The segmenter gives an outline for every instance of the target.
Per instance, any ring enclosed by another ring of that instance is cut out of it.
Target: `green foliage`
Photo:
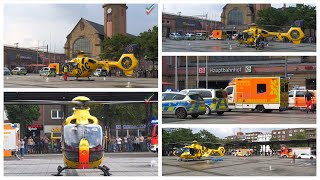
[[[180,128],[178,129],[171,130],[166,130],[164,129],[162,134],[163,138],[163,144],[174,143],[185,143],[189,142],[189,143],[195,140],[196,140],[199,142],[209,142],[214,143],[218,142],[219,139],[207,130],[201,130],[201,131],[197,133],[193,133],[191,129],[188,129]]]
[[[307,139],[307,137],[305,133],[306,132],[299,132],[293,135],[294,136],[289,137],[289,140],[306,139]]]
[[[137,44],[139,47],[138,51],[135,55],[139,58],[139,57],[146,58],[146,60],[150,60],[154,62],[158,57],[158,27],[154,26],[152,30],[148,29],[150,30],[140,33],[139,37],[134,38],[120,34],[115,35],[110,38],[111,37],[106,37],[103,42],[102,45],[102,53],[100,54],[100,58],[103,59],[114,59],[118,60],[121,56],[122,55],[125,48],[130,44]]]
[[[158,57],[158,27],[156,26],[154,26],[152,30],[149,30],[142,33],[141,32],[139,36],[136,40],[135,38],[135,44],[139,45],[140,49],[140,50],[139,54],[147,60],[151,60],[154,62]]]
[[[289,7],[284,10],[282,9],[276,9],[272,7],[258,12],[259,19],[256,22],[258,25],[270,31],[277,31],[286,26],[292,26],[295,20],[303,20],[303,25],[302,29],[316,29],[316,7],[308,5],[301,4],[297,4],[296,7]],[[273,25],[271,26],[263,27],[263,25]]]
[[[103,42],[102,45],[102,53],[100,54],[100,58],[103,59],[114,59],[118,60],[121,56],[122,55],[124,50],[128,45],[133,43],[134,39],[128,36],[120,34],[117,34],[111,37],[106,37]]]
[[[8,119],[9,119],[11,123],[20,123],[21,128],[24,128],[33,123],[33,121],[38,119],[40,115],[39,110],[39,106],[37,105],[25,105],[19,104],[21,105],[5,105],[6,111],[7,111]],[[24,132],[20,132],[23,134],[24,134]]]

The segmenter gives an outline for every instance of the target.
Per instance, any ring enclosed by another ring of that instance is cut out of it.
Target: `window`
[[[265,93],[266,91],[266,84],[257,84],[257,91],[258,95],[260,93]]]
[[[293,97],[294,95],[294,91],[290,91],[288,94],[288,97]]]
[[[240,9],[236,8],[232,10],[231,10],[228,15],[228,25],[242,25],[243,23],[243,14]]]
[[[51,119],[64,119],[64,116],[62,111],[61,110],[53,109],[51,111]]]
[[[300,132],[304,132],[304,129],[300,129]]]
[[[176,100],[183,100],[185,97],[185,95],[177,94],[171,99]]]
[[[289,136],[292,136],[292,134],[289,134]]]
[[[282,134],[285,134],[285,131],[282,131]]]
[[[273,132],[273,134],[276,134],[276,132]]]
[[[226,98],[227,96],[225,92],[223,91],[216,91],[216,98]]]
[[[73,46],[73,57],[76,57],[80,51],[82,51],[89,56],[90,56],[91,52],[91,44],[89,39],[82,37],[75,41],[75,42]]]
[[[167,25],[168,24],[171,22],[167,21]]]
[[[297,91],[296,93],[296,97],[304,97],[306,93],[305,91]]]
[[[172,65],[172,61],[170,56],[167,56],[166,59],[166,64],[168,65]]]
[[[280,130],[278,133],[279,134],[281,134]]]
[[[166,21],[162,20],[162,24],[163,23]]]
[[[233,87],[229,87],[225,90],[227,91],[227,95],[229,95],[233,93]]]

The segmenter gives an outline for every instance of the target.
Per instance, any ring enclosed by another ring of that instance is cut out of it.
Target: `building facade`
[[[4,45],[4,66],[10,68],[8,69],[12,69],[18,66],[26,67],[27,68],[29,72],[33,72],[34,67],[40,66],[48,66],[48,64],[53,63],[64,63],[66,59],[66,58],[65,54],[61,53],[57,53],[45,51],[36,50],[36,49],[17,47]]]
[[[219,29],[217,28],[221,26],[221,22],[208,19],[208,17],[204,15],[203,17],[191,16],[186,16],[166,13],[162,13],[162,37],[169,37],[170,33],[177,32],[182,35],[186,34],[187,33],[201,33],[199,32],[206,33],[207,35],[211,34],[212,30]]]
[[[101,54],[102,43],[105,37],[112,37],[113,35],[120,34],[132,36],[134,35],[127,34],[126,19],[126,11],[128,7],[124,4],[105,4],[102,6],[104,9],[104,25],[103,25],[81,18],[77,24],[67,37],[67,41],[66,41],[64,49],[65,49],[65,53],[70,59],[77,56],[78,52],[82,51],[89,56],[98,59],[100,59],[99,55]]]
[[[247,132],[249,133],[245,133],[245,140],[250,142],[254,142],[258,140],[258,136],[264,134],[261,132]]]
[[[197,88],[205,88],[218,89],[227,87],[229,83],[233,78],[240,77],[272,77],[276,76],[281,77],[285,77],[286,74],[289,79],[289,89],[298,86],[304,86],[308,89],[316,89],[316,56],[291,56],[287,57],[273,56],[186,56],[164,56],[162,60],[162,68],[163,74],[162,76],[163,84],[168,84],[163,86],[163,90],[169,88],[174,89]],[[177,76],[175,75],[177,71]]]
[[[316,129],[314,128],[289,128],[291,129],[287,129],[273,130],[272,133],[272,137],[273,139],[283,141],[290,140],[290,136],[291,137],[297,134],[297,133],[301,133],[305,134],[306,138],[308,139],[312,139],[316,138]]]

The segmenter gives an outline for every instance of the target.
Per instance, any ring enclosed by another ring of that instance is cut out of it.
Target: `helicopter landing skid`
[[[70,168],[66,166],[62,168],[60,165],[59,165],[57,169],[58,173],[56,174],[52,174],[55,176],[63,176],[60,174],[63,170],[67,169],[71,169]]]
[[[102,175],[106,176],[110,176],[111,175],[109,171],[110,170],[107,166],[103,165],[104,166],[98,166],[98,169],[102,170],[104,174]]]

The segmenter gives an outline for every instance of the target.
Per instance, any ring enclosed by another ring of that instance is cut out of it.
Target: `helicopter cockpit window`
[[[88,147],[91,148],[99,146],[102,146],[102,131],[101,126],[92,124],[88,125],[82,125],[70,124],[65,126],[64,127],[64,139],[65,147],[68,148],[68,147],[73,148],[78,148],[79,146],[80,141],[82,138],[86,138],[88,141],[90,146]]]

